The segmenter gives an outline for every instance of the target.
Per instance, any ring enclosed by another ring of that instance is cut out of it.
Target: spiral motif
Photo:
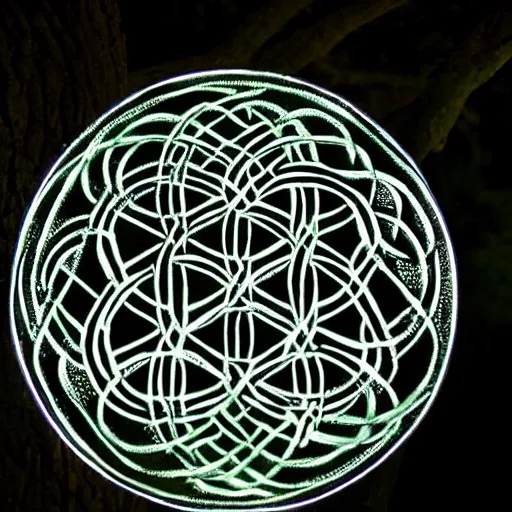
[[[226,507],[277,504],[308,497],[345,482],[383,456],[419,419],[434,395],[452,342],[455,292],[453,258],[443,223],[426,185],[408,158],[380,131],[348,104],[309,85],[268,74],[204,73],[162,83],[126,100],[85,132],[54,166],[38,193],[26,218],[16,256],[12,293],[14,335],[28,375],[67,439],[93,464],[121,483],[171,503]]]

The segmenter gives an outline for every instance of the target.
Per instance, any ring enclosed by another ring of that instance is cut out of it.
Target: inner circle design
[[[27,213],[16,254],[11,299],[14,340],[27,378],[61,433],[87,461],[113,479],[152,498],[183,507],[206,506],[230,507],[279,506],[325,494],[368,470],[411,430],[432,400],[444,370],[453,337],[455,285],[453,256],[440,214],[422,177],[408,157],[384,134],[349,104],[307,84],[275,75],[225,72],[193,75],[159,84],[126,100],[87,130],[53,167]]]

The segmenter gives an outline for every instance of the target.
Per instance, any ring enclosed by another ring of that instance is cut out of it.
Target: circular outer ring
[[[49,171],[26,212],[16,247],[11,279],[9,313],[14,346],[23,375],[38,405],[46,419],[71,450],[87,464],[109,480],[123,488],[157,503],[185,510],[257,510],[276,511],[307,505],[341,490],[365,476],[389,457],[400,447],[425,416],[437,394],[446,372],[455,334],[458,300],[456,263],[452,245],[442,214],[420,171],[410,156],[382,129],[366,115],[348,102],[326,90],[301,80],[267,72],[257,72],[245,70],[217,70],[189,74],[163,81],[130,96],[112,108],[94,123],[74,142],[70,145]],[[167,90],[176,90],[195,83],[203,83],[221,80],[232,83],[267,83],[296,90],[344,111],[346,119],[368,135],[393,164],[409,174],[416,183],[416,187],[426,195],[436,224],[437,238],[444,245],[447,264],[444,270],[449,287],[451,306],[450,314],[445,327],[447,333],[443,348],[443,356],[436,370],[436,376],[430,388],[428,397],[408,425],[407,429],[385,446],[362,467],[350,472],[342,479],[337,478],[325,479],[317,487],[296,493],[288,493],[271,500],[250,499],[246,501],[201,500],[193,497],[165,495],[142,483],[126,477],[122,472],[107,465],[87,445],[78,443],[64,414],[49,404],[34,373],[33,361],[26,358],[27,348],[31,341],[19,328],[17,305],[18,282],[21,262],[30,241],[28,237],[33,222],[37,215],[42,193],[49,185],[56,171],[102,128],[117,118],[140,102]]]

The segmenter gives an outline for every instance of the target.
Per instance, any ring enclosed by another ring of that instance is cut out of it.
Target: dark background
[[[222,67],[265,69],[303,77],[343,95],[388,129],[420,164],[445,216],[457,252],[460,278],[460,309],[458,333],[448,377],[431,411],[404,447],[386,463],[350,488],[309,508],[328,511],[491,510],[501,508],[496,481],[499,463],[505,464],[508,429],[498,392],[507,386],[506,351],[511,335],[512,183],[510,164],[512,98],[512,2],[464,0],[352,0],[347,1],[303,0],[246,1],[242,0],[143,0],[75,0],[69,3],[58,0],[8,0],[0,5],[0,278],[3,307],[0,384],[0,508],[10,511],[55,510],[159,510],[157,506],[122,491],[82,465],[45,423],[25,387],[12,350],[6,314],[11,260],[22,214],[45,172],[60,153],[64,144],[69,144],[90,122],[130,92],[163,78],[194,70]]]

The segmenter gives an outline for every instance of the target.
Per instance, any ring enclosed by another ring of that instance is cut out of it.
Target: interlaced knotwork
[[[121,466],[147,476],[156,496],[174,495],[186,501],[188,494],[163,490],[165,480],[185,481],[202,492],[205,502],[270,503],[346,477],[358,467],[371,462],[418,417],[433,394],[450,342],[453,287],[446,237],[430,193],[409,162],[382,134],[373,134],[349,107],[294,84],[206,77],[194,83],[164,85],[121,107],[121,112],[98,123],[56,164],[37,196],[26,221],[15,276],[16,327],[31,341],[34,378],[50,406],[79,446],[81,435],[66,412],[74,408]]]

